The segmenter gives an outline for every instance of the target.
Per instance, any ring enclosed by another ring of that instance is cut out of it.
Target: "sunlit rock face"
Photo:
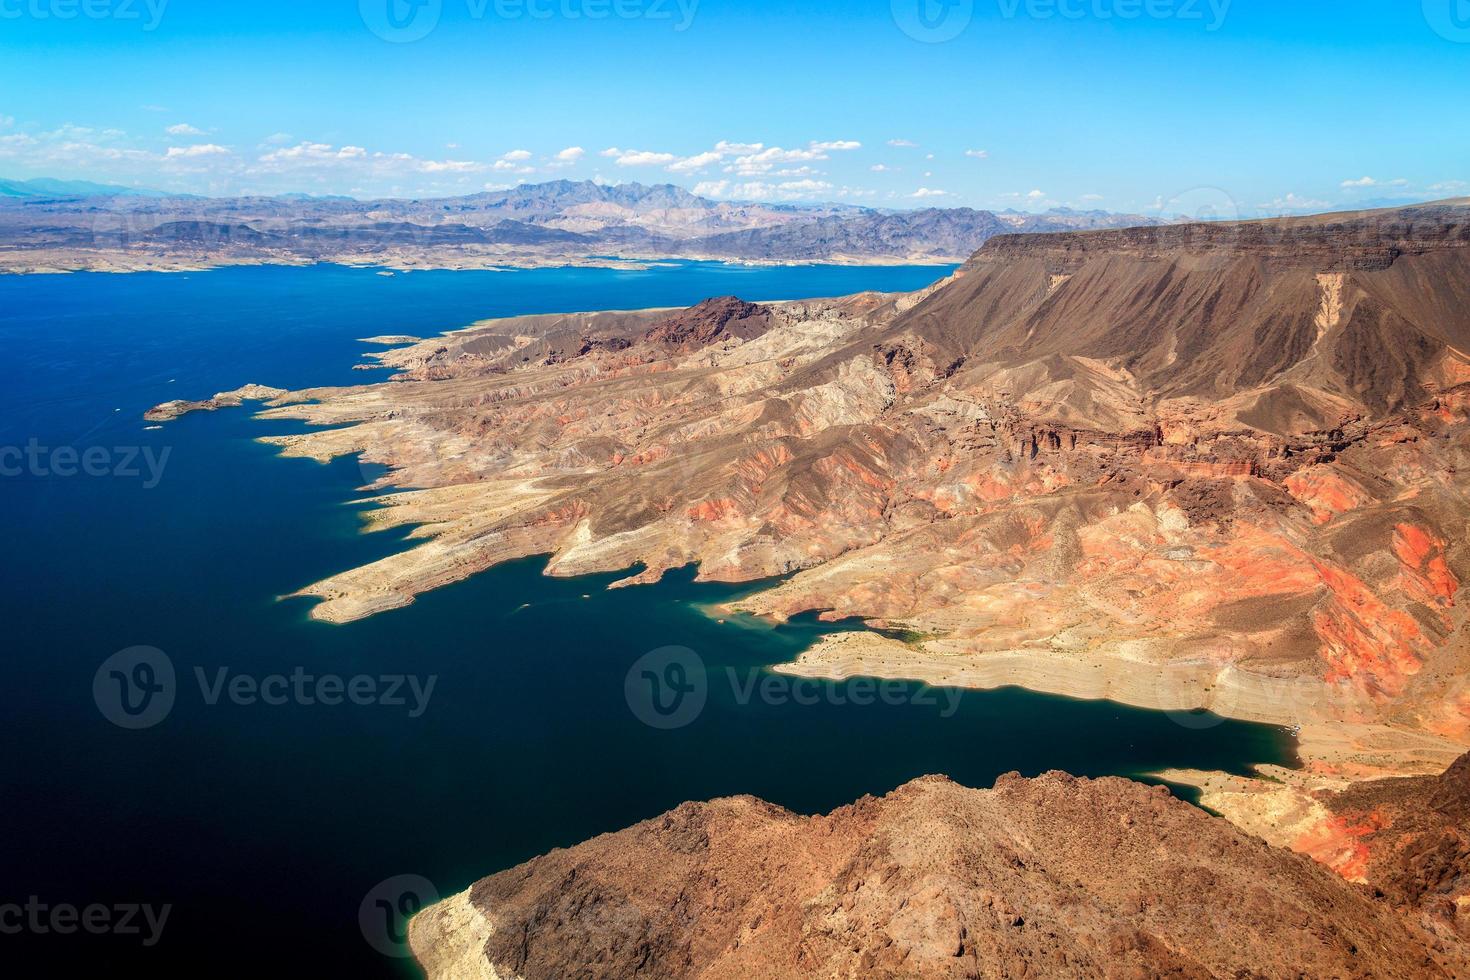
[[[410,946],[431,980],[470,977],[535,980],[566,977],[973,977],[1242,976],[1451,977],[1468,964],[1458,938],[1430,931],[1444,923],[1422,923],[1412,893],[1425,875],[1410,876],[1403,899],[1376,897],[1308,858],[1272,846],[1170,796],[1168,791],[1119,779],[1084,780],[1052,772],[1034,780],[1006,775],[990,790],[966,789],[937,776],[917,780],[880,799],[869,797],[827,815],[800,816],[748,797],[686,804],[654,820],[540,857],[491,877],[416,916],[409,926]]]
[[[1444,767],[1470,739],[1470,653],[1459,590],[1469,571],[1470,480],[1470,208],[1446,206],[1276,221],[995,238],[951,278],[921,293],[759,305],[721,297],[688,309],[502,319],[374,356],[397,373],[390,383],[284,394],[265,415],[335,427],[274,440],[287,454],[324,458],[352,452],[391,468],[380,484],[413,489],[383,497],[370,526],[415,525],[413,548],[307,587],[317,618],[341,622],[405,605],[417,594],[514,557],[550,553],[552,575],[629,569],[628,585],[696,561],[704,578],[737,581],[797,573],[744,605],[780,617],[815,608],[907,630],[910,643],[818,645],[791,668],[815,674],[876,673],[979,686],[1004,683],[1307,726],[1330,720],[1412,733],[1413,752],[1358,760],[1364,768]]]

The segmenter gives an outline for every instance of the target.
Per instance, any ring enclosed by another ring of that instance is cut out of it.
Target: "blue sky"
[[[1082,207],[1183,213],[1306,210],[1470,194],[1470,0],[770,0],[252,0],[0,0],[0,176],[83,178],[205,193],[286,192],[416,196],[462,193],[557,177],[678,183],[713,196],[775,200],[842,200],[879,206]]]

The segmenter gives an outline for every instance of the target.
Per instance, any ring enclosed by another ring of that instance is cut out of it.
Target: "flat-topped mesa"
[[[1470,379],[1470,206],[1446,204],[1364,214],[996,238],[975,254],[956,281],[895,320],[886,336],[925,344],[937,361],[965,358],[957,381],[1009,390],[1017,402],[1049,403],[1085,414],[1131,402],[1133,412],[1164,418],[1187,409],[1229,427],[1245,426],[1284,436],[1332,428],[1353,417],[1381,418]]]
[[[1463,938],[1448,930],[1431,936],[1421,924],[1415,900],[1376,899],[1308,858],[1268,845],[1156,788],[1116,778],[1090,780],[1052,772],[1035,779],[1004,775],[991,790],[966,789],[938,776],[925,778],[823,815],[807,818],[749,797],[685,804],[653,820],[533,859],[421,912],[409,922],[410,947],[431,980],[487,976],[521,980],[567,977],[814,977],[1235,976],[1452,977],[1469,965]]]
[[[1470,246],[1470,221],[1466,199],[1395,209],[1249,221],[1216,221],[1045,234],[999,235],[989,241],[971,258],[971,264],[1041,256],[1056,263],[1055,274],[1064,274],[1087,256],[1107,253],[1154,257],[1177,256],[1184,253],[1260,258],[1313,267],[1319,271],[1382,270],[1402,256]]]
[[[762,306],[743,301],[733,295],[709,299],[660,321],[648,330],[644,337],[647,341],[682,350],[693,350],[729,339],[750,340],[766,332],[772,323],[770,310]]]

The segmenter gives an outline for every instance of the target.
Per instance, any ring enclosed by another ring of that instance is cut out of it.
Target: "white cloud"
[[[815,193],[829,190],[834,186],[827,182],[807,179],[796,181],[787,181],[778,185],[778,189],[782,191],[799,194]]]
[[[816,195],[827,195],[834,187],[826,181],[809,180],[787,181],[775,184],[764,181],[734,182],[724,179],[697,183],[693,189],[694,194],[706,197],[741,200],[793,200],[810,198]]]
[[[1009,202],[1014,202],[1022,204],[1028,207],[1055,207],[1059,203],[1048,198],[1047,193],[1039,189],[1035,189],[1025,193],[1014,192],[1001,194],[1000,199]],[[1162,198],[1154,208],[1162,207]]]
[[[989,159],[990,155],[988,150],[980,149],[966,149],[963,154],[967,157],[984,160]]]
[[[1403,178],[1399,178],[1386,181],[1380,181],[1367,175],[1357,180],[1344,180],[1340,186],[1346,189],[1369,188],[1381,186],[1398,187],[1408,186],[1409,181]]]
[[[0,129],[7,129],[13,126],[15,122],[14,117],[6,115],[0,114]]]
[[[574,163],[584,156],[586,151],[580,146],[570,146],[558,152],[555,156],[558,161],[566,163]]]
[[[160,150],[150,149],[151,139],[138,144],[116,130],[96,130],[67,124],[47,133],[0,136],[0,160],[15,160],[36,171],[55,173],[78,172],[104,175],[108,180],[213,194],[280,193],[289,191],[346,192],[359,196],[425,196],[466,192],[479,186],[470,180],[475,173],[491,169],[485,162],[457,159],[422,159],[406,153],[372,151],[364,147],[305,141],[289,145],[274,145],[290,138],[278,133],[248,157],[215,143],[179,144]],[[522,167],[514,161],[506,166]]]
[[[642,166],[657,166],[669,164],[678,159],[674,154],[663,152],[629,150],[616,156],[615,163],[619,166],[625,167]]]
[[[1279,197],[1273,201],[1258,205],[1259,209],[1269,211],[1292,211],[1315,210],[1331,207],[1331,202],[1300,197],[1294,193],[1289,193],[1283,197]]]
[[[203,136],[206,132],[186,123],[179,123],[166,128],[166,132],[171,135],[184,136]]]
[[[426,160],[421,162],[420,169],[426,173],[468,173],[481,171],[485,169],[484,165],[478,162],[449,160],[439,161]]]
[[[344,146],[339,149],[328,144],[303,142],[293,146],[274,150],[262,156],[260,162],[266,164],[298,163],[311,164],[358,158],[364,157],[366,151],[362,147]]]
[[[1081,200],[1085,202],[1094,202],[1104,200],[1103,195],[1092,193],[1081,195]]]
[[[745,154],[757,152],[764,148],[764,143],[746,143],[726,141],[721,140],[716,144],[715,150],[724,154]]]
[[[1450,180],[1437,183],[1430,186],[1429,190],[1440,192],[1457,192],[1470,188],[1470,184],[1462,180]]]
[[[870,167],[870,171],[879,173],[888,172],[894,169],[884,164],[880,163],[879,164],[875,164]]]
[[[702,170],[723,160],[723,154],[718,151],[708,151],[693,156],[678,160],[670,164],[668,168],[671,172],[680,173],[689,173]]]
[[[183,158],[190,158],[208,156],[226,155],[231,152],[225,147],[214,144],[202,144],[185,147],[169,147],[165,156],[170,159]]]
[[[805,148],[768,147],[761,142],[740,142],[721,140],[710,149],[687,155],[680,155],[662,151],[625,149],[615,146],[600,151],[601,156],[611,159],[619,166],[663,166],[673,174],[694,174],[723,163],[725,172],[742,176],[760,177],[795,176],[818,176],[821,172],[805,166],[787,167],[788,164],[802,164],[829,159],[829,154],[860,149],[861,143],[851,140],[809,141]]]
[[[532,153],[528,150],[518,149],[507,152],[491,164],[490,169],[499,172],[506,172],[518,174],[527,174],[534,173],[535,169],[524,162],[532,157]]]
[[[938,189],[932,189],[925,187],[921,187],[909,196],[913,198],[928,198],[948,196],[949,192]]]
[[[830,152],[854,149],[860,145],[853,141],[823,142],[811,141],[805,149],[788,149],[777,146],[765,147],[756,144],[757,151],[737,156],[725,170],[743,176],[757,176],[766,174],[783,164],[828,160]]]
[[[0,157],[7,158],[17,156],[19,151],[34,146],[37,142],[33,137],[23,133],[0,136]]]
[[[919,144],[906,139],[891,139],[886,142],[888,146],[902,148],[910,148],[917,147]]]

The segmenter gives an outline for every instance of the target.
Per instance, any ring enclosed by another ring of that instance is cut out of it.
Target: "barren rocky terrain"
[[[1301,726],[1305,757],[1326,770],[1364,775],[1439,771],[1470,742],[1470,657],[1458,595],[1469,565],[1465,468],[1470,462],[1470,208],[1451,204],[1319,219],[996,238],[949,280],[920,293],[755,305],[724,297],[689,310],[512,317],[371,356],[396,372],[388,383],[280,394],[265,415],[332,427],[273,439],[286,454],[324,459],[353,452],[391,468],[380,484],[413,489],[383,497],[365,516],[371,528],[412,525],[415,547],[302,589],[320,600],[312,615],[340,623],[404,605],[415,595],[511,558],[550,553],[552,575],[630,570],[624,585],[656,580],[668,569],[698,562],[701,578],[734,581],[791,576],[743,602],[750,612],[779,617],[814,609],[907,631],[908,643],[873,634],[832,637],[785,669],[829,677],[860,673],[981,687],[1004,684]]]
[[[579,977],[715,978],[720,977],[1455,977],[1469,968],[1465,802],[1470,796],[1469,757],[1441,780],[1369,784],[1337,803],[1347,812],[1385,794],[1397,801],[1405,820],[1371,838],[1370,886],[1351,883],[1309,858],[1274,847],[1172,797],[1166,790],[1114,778],[1087,781],[1056,772],[1031,780],[1006,775],[990,790],[965,789],[939,776],[919,779],[880,799],[866,798],[825,816],[803,817],[748,797],[689,804],[634,827],[540,857],[486,879],[417,915],[410,925],[410,946],[431,980],[474,977],[526,980]]]
[[[287,455],[326,459],[351,453],[388,467],[368,527],[412,526],[412,548],[303,588],[317,618],[340,623],[404,606],[416,595],[515,557],[550,554],[549,575],[627,570],[626,587],[695,562],[704,580],[785,579],[741,601],[744,611],[779,618],[807,611],[864,619],[881,631],[833,635],[781,669],[816,676],[906,677],[971,688],[1010,685],[1173,710],[1198,709],[1299,728],[1302,769],[1249,780],[1207,773],[1170,773],[1236,826],[1325,865],[1252,841],[1223,822],[1124,781],[1007,780],[988,794],[929,780],[823,818],[799,818],[748,799],[701,805],[496,876],[416,921],[416,945],[433,975],[503,976],[652,976],[1185,975],[1464,976],[1464,762],[1440,776],[1470,745],[1470,654],[1461,589],[1470,568],[1470,203],[1299,219],[994,237],[951,278],[918,293],[761,304],[720,296],[687,310],[575,313],[502,319],[369,356],[394,374],[386,383],[281,393],[261,386],[158,407],[150,418],[268,398],[264,417],[311,422],[309,433],[269,438]]]

